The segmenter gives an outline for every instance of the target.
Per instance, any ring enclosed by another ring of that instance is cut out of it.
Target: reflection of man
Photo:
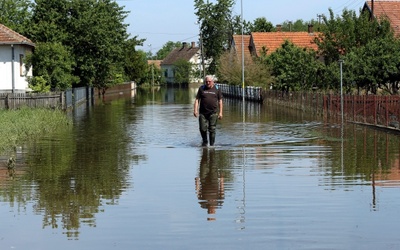
[[[216,213],[216,209],[222,206],[224,197],[224,178],[220,174],[215,162],[215,149],[211,149],[203,148],[201,161],[200,162],[199,177],[196,178],[196,189],[199,202],[202,208],[207,209],[207,213],[211,215]],[[216,220],[213,218],[208,218],[208,220]]]

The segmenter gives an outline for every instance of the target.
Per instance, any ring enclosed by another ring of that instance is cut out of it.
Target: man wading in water
[[[214,80],[212,76],[205,76],[205,84],[199,87],[194,104],[194,116],[199,118],[199,127],[202,138],[202,146],[208,146],[207,129],[209,132],[209,138],[210,146],[213,146],[215,142],[217,119],[222,119],[223,109],[222,94],[220,89],[214,84]]]

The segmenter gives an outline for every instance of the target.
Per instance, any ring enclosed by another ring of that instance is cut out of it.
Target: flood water
[[[271,106],[226,99],[224,117],[217,126],[216,146],[203,148],[198,130],[198,120],[192,116],[195,89],[158,89],[152,92],[138,92],[135,97],[106,101],[93,107],[76,109],[73,114],[74,124],[73,131],[46,137],[18,148],[16,172],[11,176],[3,174],[0,179],[0,249],[83,249],[87,250],[112,249],[400,249],[400,162],[400,136],[358,125],[335,123],[304,113]]]

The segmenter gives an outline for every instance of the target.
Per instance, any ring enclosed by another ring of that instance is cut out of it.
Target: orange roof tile
[[[235,51],[238,56],[241,56],[242,54],[242,35],[233,35],[233,46]],[[251,57],[250,48],[250,42],[251,36],[249,35],[243,35],[243,45],[245,56],[246,57]]]
[[[34,46],[34,43],[29,39],[25,37],[14,31],[2,24],[0,24],[0,44],[24,44],[32,46]]]
[[[380,17],[384,17],[388,18],[390,22],[394,32],[396,36],[400,36],[400,0],[375,0],[374,3],[374,16],[380,18]],[[365,4],[364,9],[367,8],[370,13],[372,12],[372,5],[371,1],[367,1]]]
[[[317,50],[318,46],[314,43],[314,39],[317,37],[318,33],[300,32],[252,32],[251,35],[251,46],[254,46],[253,51],[257,57],[261,55],[259,54],[263,47],[268,48],[267,55],[273,52],[280,47],[287,40],[288,40],[298,47],[307,48]]]

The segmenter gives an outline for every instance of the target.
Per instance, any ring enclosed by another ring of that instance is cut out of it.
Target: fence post
[[[5,105],[6,109],[10,109],[9,104],[9,94],[7,94],[5,100]]]

